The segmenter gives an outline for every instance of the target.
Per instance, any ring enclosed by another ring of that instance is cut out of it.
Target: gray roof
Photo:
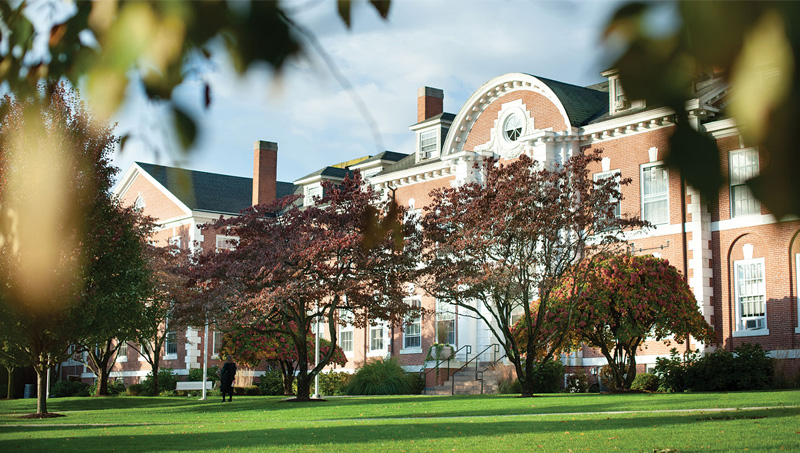
[[[412,127],[418,124],[436,120],[447,121],[452,122],[455,118],[456,114],[445,112],[432,116],[410,126]]]
[[[386,161],[397,162],[409,156],[408,154],[391,151],[385,151],[362,161],[352,166],[361,166],[362,164],[369,163],[376,161]]]
[[[157,181],[166,188],[190,209],[210,212],[236,214],[252,205],[252,178],[233,176],[164,166],[139,162],[135,163],[149,174]],[[277,181],[276,194],[278,198],[295,193],[296,187],[291,183]]]
[[[566,112],[572,126],[582,126],[588,123],[592,119],[605,113],[608,111],[609,93],[590,88],[578,86],[536,76],[534,76],[548,86],[560,100]]]
[[[347,176],[352,174],[352,170],[335,167],[327,166],[319,170],[307,175],[297,179],[296,181],[300,181],[316,176],[338,178],[344,179]]]

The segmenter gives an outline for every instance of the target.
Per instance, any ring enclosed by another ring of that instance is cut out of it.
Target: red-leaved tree
[[[583,287],[574,298],[569,294],[575,285],[570,276],[556,292],[548,314],[548,321],[553,325],[563,327],[569,311],[573,311],[571,326],[568,331],[573,344],[579,347],[582,343],[598,348],[606,359],[615,379],[608,387],[628,390],[636,374],[636,352],[647,339],[684,342],[691,336],[707,344],[714,340],[713,328],[705,321],[690,288],[677,269],[666,260],[653,257],[623,254],[603,257],[599,259],[581,263],[579,273],[584,277],[577,284]]]
[[[403,212],[389,199],[383,199],[356,173],[338,185],[324,184],[324,197],[314,199],[311,206],[300,207],[295,204],[297,196],[281,199],[268,206],[260,205],[245,210],[237,217],[220,220],[209,226],[213,231],[223,230],[239,239],[236,249],[224,252],[209,252],[199,256],[193,278],[199,291],[191,310],[216,319],[224,324],[227,315],[246,316],[256,322],[267,322],[275,328],[274,334],[283,334],[294,344],[297,355],[297,399],[308,400],[311,380],[334,358],[340,309],[346,309],[353,313],[353,324],[361,327],[379,319],[400,324],[405,315],[414,309],[403,303],[404,282],[413,281],[419,258],[419,232],[411,220],[403,221]],[[312,323],[317,321],[326,324],[332,346],[314,367],[307,346],[307,338]],[[381,222],[375,220],[388,215],[400,220]],[[386,224],[388,228],[375,228]]]
[[[463,314],[483,321],[514,366],[521,385],[523,397],[533,394],[535,367],[542,367],[565,347],[563,340],[567,323],[557,328],[544,322],[544,315],[550,308],[553,290],[565,277],[583,269],[574,265],[590,260],[599,251],[617,248],[622,239],[622,230],[645,225],[636,218],[614,215],[621,196],[619,187],[630,183],[614,177],[593,181],[588,166],[600,161],[600,151],[588,151],[571,157],[561,164],[540,164],[525,155],[514,161],[501,163],[489,158],[482,166],[476,165],[482,180],[451,188],[438,189],[432,192],[433,203],[427,207],[423,222],[426,239],[425,267],[429,275],[421,283],[431,295],[460,307]],[[513,331],[514,319],[518,317],[524,321],[517,326],[525,335]],[[573,318],[574,307],[565,313],[567,322]],[[574,298],[580,290],[580,286],[571,289]]]

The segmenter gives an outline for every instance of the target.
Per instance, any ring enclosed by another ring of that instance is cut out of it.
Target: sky
[[[265,67],[253,69],[240,78],[220,51],[211,65],[205,65],[174,91],[174,97],[194,111],[199,123],[198,143],[185,154],[174,145],[164,109],[145,100],[140,87],[131,86],[126,104],[117,116],[119,134],[132,134],[124,149],[116,152],[112,161],[125,172],[134,161],[180,166],[196,170],[252,177],[254,141],[264,140],[278,143],[278,180],[292,182],[323,167],[385,150],[410,153],[414,151],[414,134],[407,128],[416,121],[416,95],[418,87],[429,86],[444,90],[444,111],[456,113],[475,90],[492,78],[510,72],[523,72],[578,85],[589,85],[604,80],[599,74],[613,61],[601,42],[603,27],[619,3],[610,1],[416,0],[393,0],[388,20],[384,20],[364,1],[354,1],[351,29],[347,29],[335,12],[336,2],[328,0],[295,0],[284,2],[293,19],[312,31],[368,110],[368,116],[361,113],[350,92],[337,81],[315,50],[307,46],[305,55],[291,60],[279,76]],[[212,104],[207,110],[203,106],[203,83],[211,84]],[[374,123],[379,133],[377,139],[369,123]]]

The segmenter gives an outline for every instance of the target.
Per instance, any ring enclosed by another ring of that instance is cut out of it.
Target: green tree
[[[108,156],[116,142],[111,126],[94,122],[76,94],[61,85],[54,85],[28,98],[4,97],[0,109],[4,114],[0,120],[0,272],[0,300],[5,316],[0,321],[0,330],[12,331],[16,347],[24,351],[38,378],[37,414],[46,414],[46,374],[48,369],[67,358],[69,348],[83,333],[83,301],[92,279],[91,271],[92,250],[87,244],[98,244],[106,237],[104,223],[92,221],[85,213],[99,212],[111,202],[110,188],[115,169],[109,165]]]
[[[92,244],[87,244],[86,251],[91,254],[87,270],[88,276],[81,299],[81,319],[74,321],[83,333],[76,344],[87,353],[87,365],[97,376],[96,395],[108,395],[108,376],[115,362],[120,345],[136,334],[143,322],[147,322],[147,303],[152,283],[150,267],[146,255],[147,241],[152,230],[151,223],[132,208],[123,208],[115,198],[99,206],[91,214],[92,221],[101,226]]]

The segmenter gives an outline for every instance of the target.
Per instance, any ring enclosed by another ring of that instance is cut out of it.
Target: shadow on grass
[[[335,449],[361,444],[374,446],[376,441],[393,441],[405,445],[421,441],[470,440],[475,448],[490,448],[485,443],[488,439],[506,435],[523,436],[521,441],[530,442],[551,439],[555,436],[572,435],[607,436],[625,434],[630,441],[663,442],[670,439],[676,430],[712,429],[705,423],[720,423],[699,421],[696,414],[677,415],[676,414],[647,416],[592,417],[575,420],[568,418],[557,420],[510,419],[442,422],[416,422],[392,423],[376,422],[360,424],[332,423],[304,423],[245,430],[234,424],[228,425],[239,429],[224,432],[182,431],[180,427],[130,427],[122,434],[116,429],[91,428],[71,429],[53,426],[26,428],[27,439],[8,440],[9,434],[22,431],[20,427],[0,427],[0,448],[0,452],[23,448],[27,451],[107,451],[109,446],[126,451],[178,450],[220,450],[231,447],[242,448],[299,448],[306,446],[330,445]],[[765,417],[758,422],[800,416],[800,409],[775,409],[755,412]],[[751,424],[754,413],[731,413],[731,419],[741,418]],[[772,442],[772,438],[763,436],[758,442]],[[800,446],[797,439],[790,439],[788,444]],[[586,442],[587,438],[575,438],[575,442]],[[657,434],[653,431],[654,427],[660,428]]]

